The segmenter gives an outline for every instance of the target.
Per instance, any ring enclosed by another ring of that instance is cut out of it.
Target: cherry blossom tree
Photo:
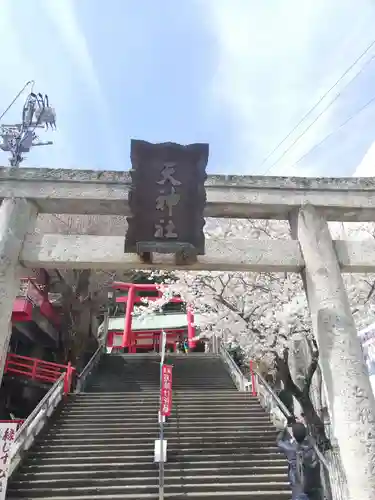
[[[302,408],[306,421],[321,447],[326,448],[330,443],[325,431],[323,416],[325,412],[325,405],[319,363],[319,349],[312,334],[310,316],[301,278],[298,274],[270,273],[258,273],[178,272],[179,282],[171,286],[175,293],[179,293],[185,300],[193,305],[195,311],[204,316],[199,325],[206,336],[214,332],[226,342],[235,342],[239,344],[247,357],[267,365],[269,370],[277,381],[281,381],[285,389],[291,392]],[[245,221],[229,220],[224,222],[212,220],[207,228],[210,237],[243,237],[245,233],[250,239],[259,238],[290,238],[289,229],[286,223],[278,221]],[[350,300],[353,307],[353,313],[359,324],[365,322],[374,304],[375,276],[345,275],[345,279]],[[372,237],[371,227],[366,229],[362,226],[357,231]]]

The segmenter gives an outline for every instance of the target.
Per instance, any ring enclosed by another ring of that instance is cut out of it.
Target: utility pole
[[[23,87],[0,117],[0,121],[9,111],[27,88],[31,86],[31,90],[24,103],[21,116],[19,123],[5,124],[0,123],[0,150],[10,153],[9,162],[11,167],[19,167],[24,158],[24,154],[29,153],[32,147],[52,145],[53,141],[41,141],[36,133],[37,129],[56,130],[56,114],[54,108],[50,106],[47,94],[35,93],[33,90],[35,82],[29,81]]]

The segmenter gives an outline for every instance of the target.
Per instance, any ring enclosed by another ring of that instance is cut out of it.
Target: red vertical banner
[[[257,395],[256,380],[254,371],[253,366],[253,362],[251,359],[249,364],[250,366],[251,381],[252,391],[252,396],[256,396]]]
[[[160,412],[161,416],[170,416],[172,408],[172,365],[163,364],[162,367],[161,393],[161,401]]]

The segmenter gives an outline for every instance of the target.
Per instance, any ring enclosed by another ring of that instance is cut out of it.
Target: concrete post
[[[375,402],[350,306],[327,222],[312,205],[307,205],[300,209],[297,217],[291,221],[292,232],[298,237],[305,263],[304,281],[313,324],[313,329],[320,349],[320,362],[327,393],[334,433],[339,445],[343,464],[347,478],[350,500],[375,500]]]
[[[29,229],[33,229],[37,215],[37,209],[33,204],[24,199],[15,198],[17,199],[4,199],[0,207],[0,384],[2,379],[11,333],[11,319],[13,304],[18,292],[20,284],[20,273],[19,256],[23,245],[24,239]]]

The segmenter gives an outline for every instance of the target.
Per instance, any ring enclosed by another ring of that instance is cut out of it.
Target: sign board
[[[184,146],[173,143],[152,144],[144,141],[132,140],[131,145],[131,156],[132,168],[131,172],[132,183],[129,195],[129,205],[132,216],[127,218],[128,226],[125,242],[125,253],[136,253],[140,255],[156,253],[176,254],[183,253],[190,253],[196,255],[203,255],[205,250],[203,227],[205,223],[203,213],[206,201],[205,183],[209,149],[208,144],[195,144]]]
[[[358,334],[361,341],[364,358],[367,367],[372,388],[374,395],[375,393],[375,323],[372,323],[367,327],[361,330]]]
[[[360,331],[358,335],[361,341],[364,357],[368,370],[370,377],[375,375],[375,322],[366,328]]]
[[[11,459],[11,450],[15,440],[15,437],[18,425],[18,422],[0,422],[0,500],[5,500],[9,470]]]
[[[161,400],[160,413],[162,417],[166,416],[166,417],[170,416],[172,408],[172,369],[173,369],[172,365],[167,365],[163,364],[162,367],[161,395]]]
[[[167,440],[163,440],[163,441],[159,440],[155,440],[154,445],[154,461],[155,463],[164,462],[162,463],[167,462]]]

